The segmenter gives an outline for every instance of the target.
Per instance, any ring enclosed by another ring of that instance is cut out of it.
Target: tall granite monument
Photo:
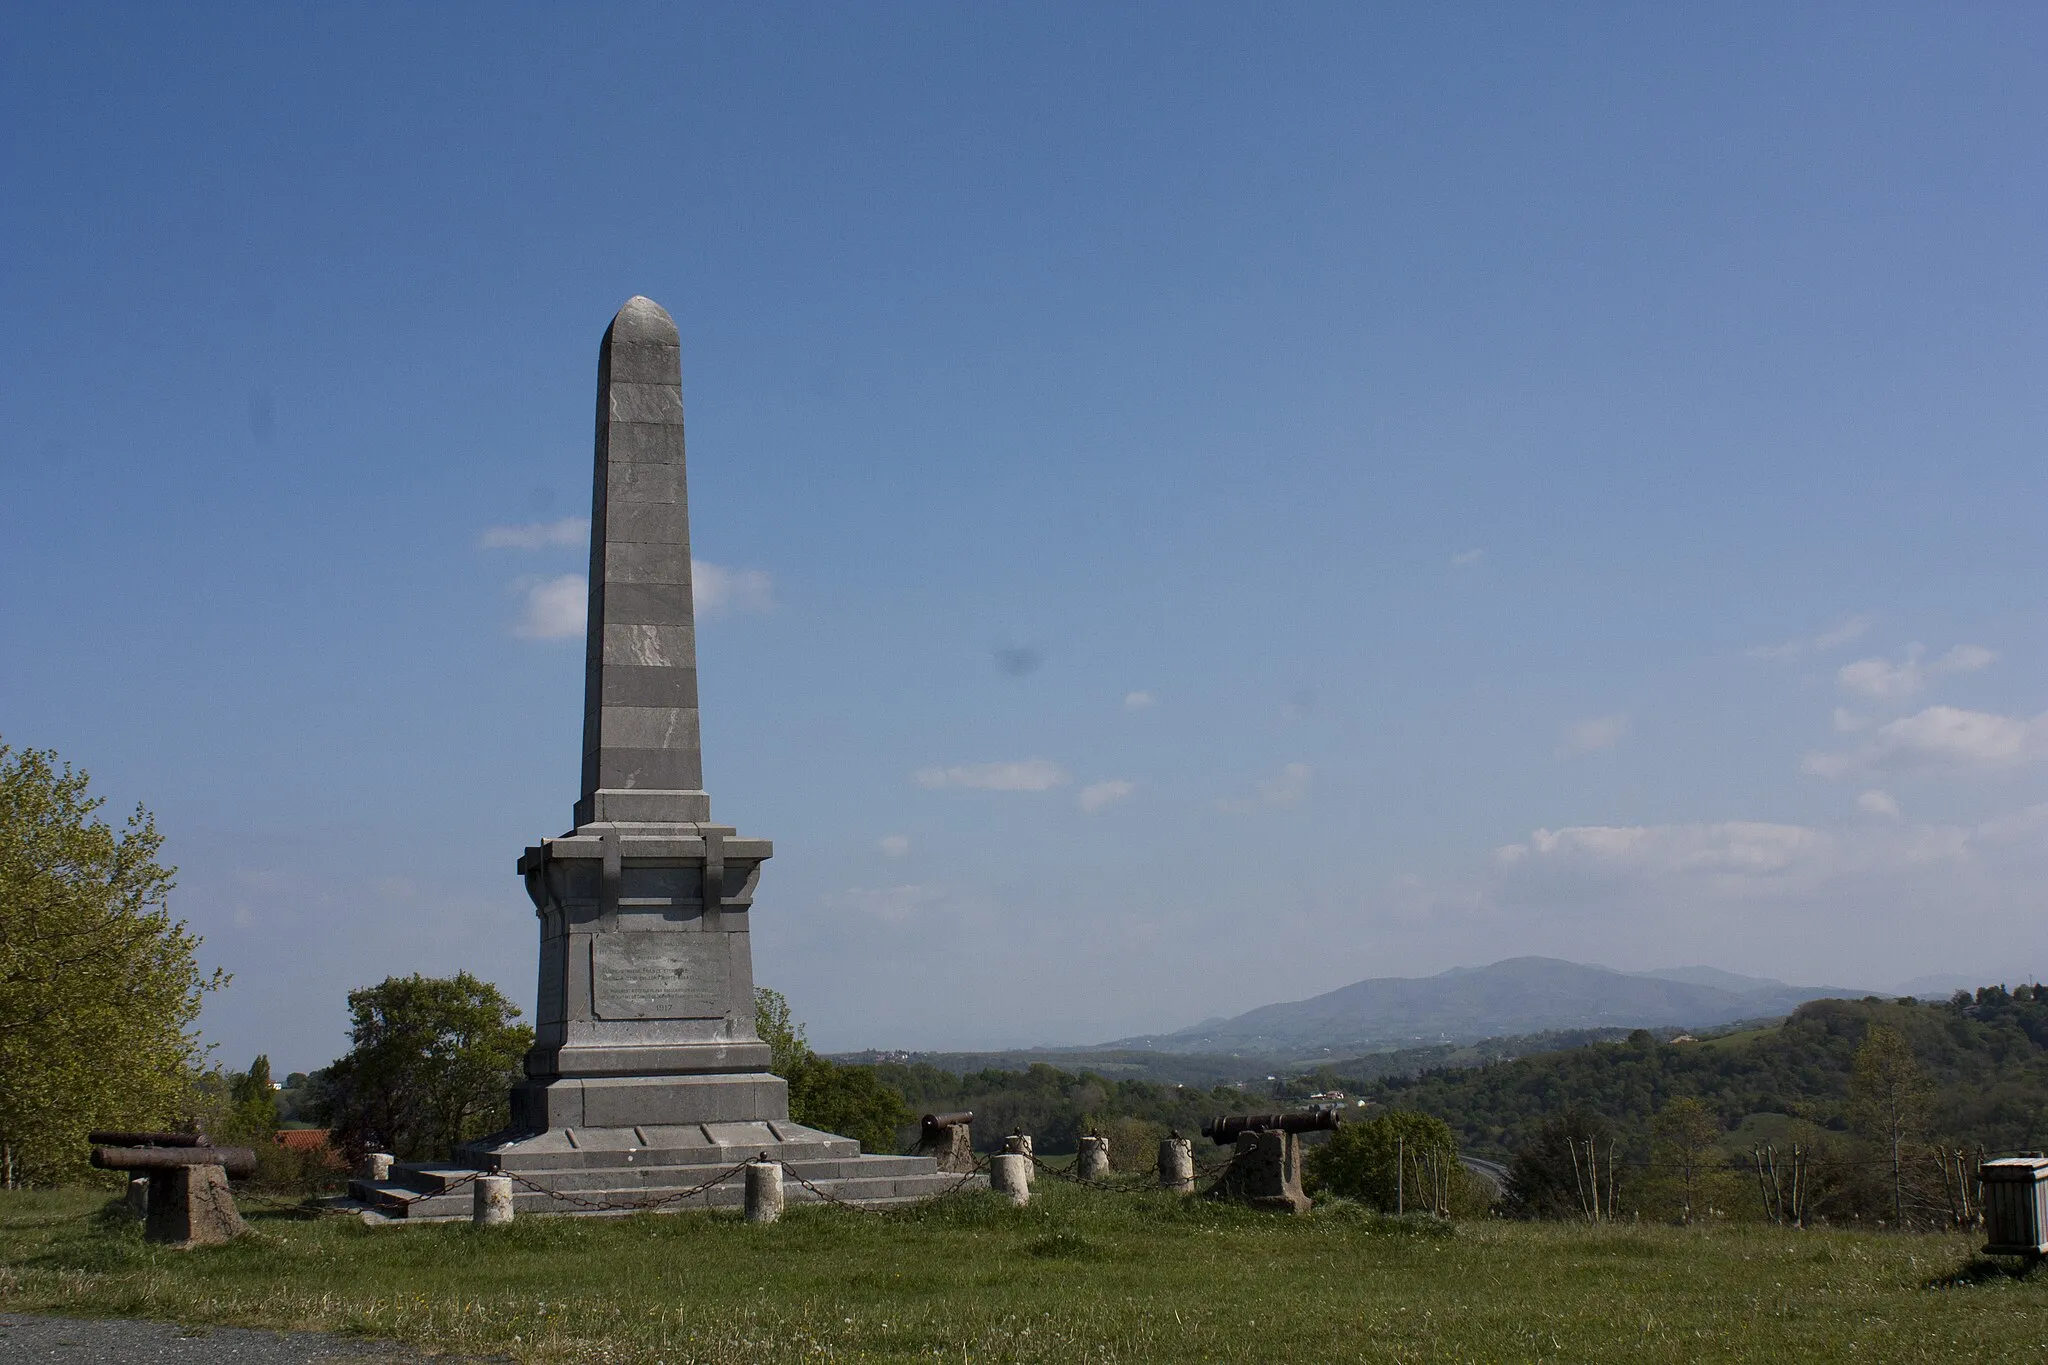
[[[702,774],[678,328],[652,300],[635,296],[618,311],[600,344],[581,783],[571,832],[527,848],[517,865],[541,923],[535,1043],[511,1099],[512,1127],[457,1151],[458,1165],[401,1165],[388,1182],[354,1181],[355,1197],[390,1217],[450,1216],[468,1193],[447,1190],[478,1169],[521,1177],[520,1207],[567,1212],[656,1202],[708,1180],[723,1166],[765,1154],[838,1198],[880,1204],[924,1197],[955,1184],[930,1157],[862,1156],[855,1142],[791,1122],[785,1081],[769,1073],[770,1049],[755,1033],[749,925],[756,885],[772,845],[712,822]],[[739,1202],[737,1179],[688,1199],[695,1205]]]

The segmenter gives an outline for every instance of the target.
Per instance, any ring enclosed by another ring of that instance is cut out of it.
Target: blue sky
[[[755,914],[755,964],[829,1048],[1085,1041],[1166,1028],[1347,983],[1535,952],[1632,968],[1693,963],[1864,987],[1944,973],[2030,978],[2048,961],[2048,608],[2043,475],[2048,17],[2036,6],[867,6],[17,8],[0,62],[0,740],[61,751],[118,807],[149,804],[182,871],[175,906],[236,978],[203,1019],[224,1060],[320,1065],[344,1047],[345,991],[393,973],[474,969],[531,1002],[535,924],[512,868],[522,846],[567,827],[579,771],[581,650],[564,580],[582,572],[597,338],[628,295],[659,299],[682,332],[701,627],[706,772],[717,818],[777,842]]]

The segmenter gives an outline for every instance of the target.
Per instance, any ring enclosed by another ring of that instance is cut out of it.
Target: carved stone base
[[[224,1169],[218,1165],[196,1165],[150,1172],[145,1227],[145,1240],[186,1248],[227,1242],[246,1230],[235,1205]]]

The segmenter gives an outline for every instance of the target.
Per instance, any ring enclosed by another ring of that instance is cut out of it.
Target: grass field
[[[1745,1228],[1584,1227],[1382,1219],[1342,1205],[1296,1219],[1162,1196],[1100,1193],[1044,1180],[1031,1207],[1019,1211],[979,1193],[888,1216],[798,1207],[778,1226],[749,1227],[735,1217],[694,1214],[609,1219],[530,1218],[494,1231],[459,1224],[371,1229],[344,1218],[252,1217],[253,1234],[231,1246],[182,1253],[153,1247],[95,1191],[0,1193],[0,1308],[14,1311],[335,1330],[523,1361],[1351,1361],[1884,1361],[2041,1359],[2048,1355],[2048,1277],[1975,1258],[1973,1237]]]

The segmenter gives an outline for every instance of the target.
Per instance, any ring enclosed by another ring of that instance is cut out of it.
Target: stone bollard
[[[1186,1195],[1195,1193],[1195,1168],[1192,1139],[1171,1136],[1161,1141],[1158,1152],[1158,1172],[1160,1185],[1164,1189]]]
[[[745,1167],[745,1220],[751,1224],[768,1224],[778,1221],[784,1207],[783,1166],[774,1161],[756,1160]]]
[[[135,1176],[128,1181],[125,1197],[125,1205],[129,1213],[139,1220],[146,1220],[148,1208],[149,1180],[148,1176]]]
[[[380,1152],[367,1152],[363,1158],[361,1178],[367,1181],[389,1181],[394,1159],[393,1154]]]
[[[1007,1152],[993,1157],[991,1164],[990,1187],[994,1192],[1008,1197],[1013,1204],[1022,1207],[1028,1204],[1030,1196],[1030,1159],[1023,1154]]]
[[[1004,1154],[1021,1155],[1024,1159],[1025,1183],[1027,1190],[1035,1179],[1035,1169],[1033,1141],[1031,1136],[1018,1133],[1013,1133],[1004,1139]]]
[[[1077,1170],[1083,1180],[1106,1181],[1111,1173],[1109,1139],[1090,1134],[1079,1139]]]
[[[514,1217],[513,1182],[509,1176],[486,1175],[475,1178],[472,1222],[478,1226],[496,1226],[510,1223]]]

